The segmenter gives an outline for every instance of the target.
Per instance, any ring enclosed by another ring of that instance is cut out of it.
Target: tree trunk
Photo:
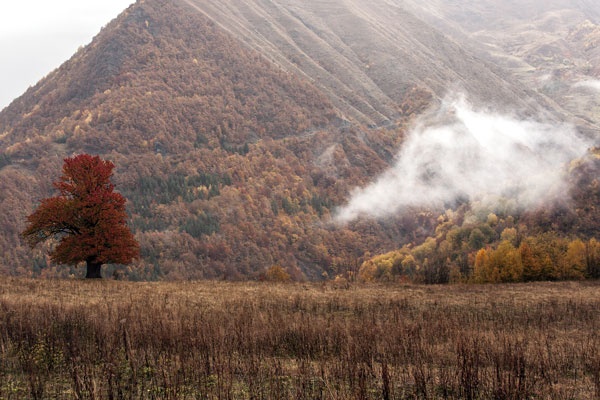
[[[87,267],[86,275],[86,279],[101,279],[102,277],[101,272],[101,268],[102,264],[100,263],[90,261],[86,261],[86,269]]]

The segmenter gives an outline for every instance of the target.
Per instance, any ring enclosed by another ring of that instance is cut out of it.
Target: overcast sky
[[[117,16],[136,0],[0,0],[0,110],[7,106],[11,101],[25,92],[29,86],[33,86],[42,78],[72,56],[80,46],[88,44],[101,28]]]

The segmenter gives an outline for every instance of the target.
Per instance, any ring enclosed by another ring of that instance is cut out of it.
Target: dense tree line
[[[449,211],[441,217],[434,236],[429,237],[422,243],[414,246],[409,244],[397,250],[370,258],[361,265],[358,276],[361,281],[409,281],[423,283],[471,282],[478,283],[497,283],[560,280],[600,279],[600,242],[594,237],[587,239],[552,231],[538,231],[520,222],[512,216],[502,218],[491,212],[483,219],[480,211],[463,210],[455,212]]]

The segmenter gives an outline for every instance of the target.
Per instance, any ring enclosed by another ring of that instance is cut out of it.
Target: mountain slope
[[[188,0],[140,0],[102,30],[93,41],[0,113],[0,267],[5,273],[65,276],[76,271],[48,264],[42,249],[28,250],[18,235],[38,200],[52,194],[52,181],[58,178],[63,157],[82,152],[97,154],[116,163],[115,185],[129,200],[132,229],[141,245],[142,259],[125,272],[134,279],[225,278],[256,278],[273,265],[283,266],[295,279],[315,279],[357,269],[365,256],[394,249],[407,242],[418,242],[432,232],[437,215],[424,211],[385,220],[359,220],[343,228],[330,223],[334,208],[345,203],[354,187],[365,184],[391,164],[411,120],[452,90],[467,90],[473,99],[498,107],[517,107],[526,115],[544,110],[553,116],[564,112],[548,100],[513,83],[512,78],[391,1],[340,1],[258,0],[220,1]]]
[[[258,54],[248,52],[208,21],[195,15],[189,16],[179,6],[167,4],[142,5],[134,7],[103,31],[92,43],[9,107],[0,119],[6,130],[3,144],[35,137],[37,132],[57,131],[52,124],[63,123],[63,117],[73,123],[82,121],[77,135],[64,131],[66,141],[85,133],[88,125],[105,135],[118,132],[120,142],[143,153],[144,140],[161,140],[157,135],[163,134],[164,147],[175,141],[166,130],[182,135],[208,135],[219,127],[236,126],[236,141],[253,136],[254,141],[268,132],[272,137],[295,133],[327,124],[335,115],[331,105],[310,85],[274,68]],[[136,130],[143,131],[140,137],[130,137],[121,119],[134,119]],[[87,151],[104,152],[114,144],[89,144]],[[160,121],[151,121],[135,113],[160,112]],[[101,115],[95,117],[81,110],[82,106],[100,108]],[[293,118],[284,117],[286,108],[293,108],[301,113]],[[162,102],[170,102],[177,110],[160,108]],[[178,126],[177,117],[195,126]],[[251,110],[256,121],[248,122],[246,117]],[[162,12],[174,15],[165,19]]]
[[[208,0],[185,0],[191,6],[204,14],[238,38],[267,56],[284,69],[309,76],[347,116],[368,124],[379,125],[389,123],[402,114],[398,107],[416,91],[429,94],[439,99],[456,90],[467,92],[474,100],[500,107],[509,106],[531,111],[540,99],[524,90],[498,71],[407,11],[402,2],[386,1],[333,0],[301,2],[297,1],[227,0],[216,2]]]
[[[142,247],[142,261],[128,273],[137,278],[180,277],[254,276],[275,263],[285,266],[296,278],[320,276],[323,270],[351,263],[367,249],[389,245],[400,238],[397,226],[387,230],[375,226],[365,240],[346,229],[334,230],[320,222],[332,206],[341,203],[351,187],[384,168],[402,131],[362,131],[343,121],[335,107],[309,80],[282,70],[255,51],[249,50],[204,16],[177,2],[157,0],[139,2],[110,24],[89,45],[0,113],[0,146],[3,150],[0,177],[3,187],[0,204],[4,233],[0,239],[3,256],[0,263],[8,273],[25,273],[33,263],[37,272],[55,274],[55,266],[49,267],[40,250],[32,255],[17,236],[37,200],[52,193],[51,182],[58,177],[62,157],[84,151],[104,156],[117,164],[116,184],[129,200],[132,226]]]

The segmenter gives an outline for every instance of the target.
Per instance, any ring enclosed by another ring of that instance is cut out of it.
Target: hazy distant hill
[[[63,157],[85,151],[111,159],[117,166],[115,184],[128,199],[132,227],[142,247],[142,260],[127,272],[132,278],[234,278],[255,277],[272,265],[282,265],[295,279],[318,278],[357,268],[365,255],[391,250],[405,243],[422,239],[435,226],[436,214],[422,212],[383,221],[362,220],[343,228],[329,223],[333,208],[346,202],[353,187],[366,183],[390,164],[410,121],[452,90],[463,90],[476,100],[501,108],[515,108],[526,114],[566,115],[565,111],[542,95],[522,84],[512,72],[498,67],[472,46],[462,46],[460,36],[451,37],[414,10],[408,12],[396,1],[205,0],[140,0],[107,26],[88,45],[0,113],[0,268],[7,273],[62,274],[55,266],[48,266],[40,249],[32,253],[17,236],[38,200],[52,193],[51,182],[58,177]]]
[[[590,86],[588,81],[600,79],[600,2],[589,0],[549,0],[507,1],[485,0],[476,2],[437,0],[429,1],[427,8],[421,2],[409,0],[402,4],[425,21],[436,26],[446,34],[475,51],[478,55],[501,68],[508,74],[553,100],[572,114],[579,117],[579,123],[599,134],[600,107],[597,84]]]

